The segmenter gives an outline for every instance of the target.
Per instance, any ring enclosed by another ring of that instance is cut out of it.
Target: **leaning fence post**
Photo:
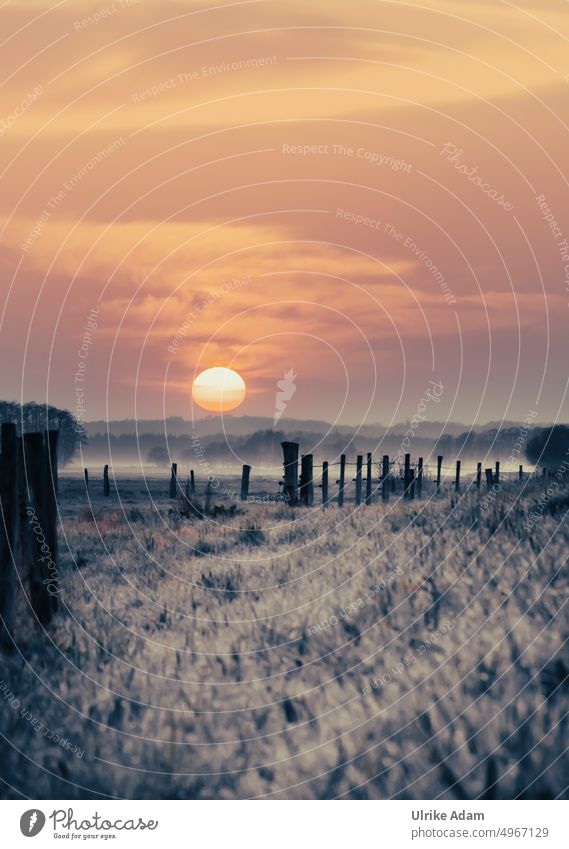
[[[290,506],[297,504],[298,472],[298,457],[299,447],[298,443],[288,442],[282,442],[281,444],[283,451],[284,481],[284,494]]]
[[[493,480],[493,476],[492,469],[490,468],[486,468],[485,470],[486,484],[488,490],[492,489]]]
[[[18,458],[16,425],[12,423],[2,423],[1,430],[0,478],[0,614],[2,621],[0,632],[0,643],[8,649],[11,645],[10,636],[13,624],[15,584],[15,575],[14,568],[18,554],[18,542],[20,517],[19,512],[18,481]]]
[[[461,465],[461,461],[457,459],[456,463],[455,484],[455,489],[458,493],[460,490],[460,479]]]
[[[340,508],[343,507],[344,501],[345,477],[345,473],[346,457],[343,453],[340,458],[340,474],[338,484],[339,482],[338,505]]]
[[[313,454],[302,455],[301,462],[300,498],[300,500],[304,505],[310,507],[313,503]]]
[[[372,453],[368,452],[367,455],[366,482],[366,491],[365,502],[367,505],[371,504],[372,498]]]
[[[171,463],[171,474],[169,492],[169,498],[175,498],[177,494],[177,463]]]
[[[500,477],[500,461],[496,461],[495,464],[495,483],[499,483]]]
[[[247,501],[248,499],[249,482],[251,466],[246,464],[242,468],[242,472],[240,494],[240,501]]]
[[[362,490],[362,473],[363,455],[357,455],[356,466],[356,476],[355,480],[356,484],[355,501],[356,506],[361,504]]]
[[[108,464],[104,465],[103,480],[103,495],[106,497],[110,496],[109,470]]]
[[[410,482],[410,453],[406,453],[404,459],[404,498],[409,498],[410,494],[409,490]]]
[[[476,489],[480,489],[481,482],[482,468],[482,463],[478,461],[477,465],[476,482]]]
[[[388,487],[389,479],[389,455],[383,455],[382,462],[382,499],[385,503],[389,500],[389,491]]]
[[[439,455],[437,458],[437,479],[436,488],[437,492],[440,491],[441,485],[442,472],[442,468],[443,456]]]
[[[329,472],[328,467],[329,465],[327,461],[323,461],[322,470],[322,502],[325,507],[328,503],[329,495],[328,496],[329,484]]]
[[[422,494],[423,472],[423,458],[419,456],[418,465],[417,488],[417,498],[421,498]]]

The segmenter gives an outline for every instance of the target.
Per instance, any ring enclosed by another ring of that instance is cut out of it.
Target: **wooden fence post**
[[[461,461],[457,459],[456,463],[455,484],[455,491],[458,492],[460,491],[460,479],[461,465]]]
[[[169,497],[174,499],[177,495],[177,463],[171,463],[171,474],[169,492]]]
[[[492,488],[493,480],[493,476],[492,469],[490,468],[486,468],[485,471],[486,482],[487,490],[489,490]]]
[[[436,489],[439,493],[441,486],[442,472],[442,468],[443,456],[439,455],[437,458],[437,478]]]
[[[190,471],[190,494],[191,496],[195,496],[196,489],[195,488],[195,480],[194,471],[192,468]]]
[[[308,454],[306,455],[302,455],[301,462],[300,500],[305,506],[310,507],[313,503],[313,454]]]
[[[389,481],[389,455],[383,455],[382,462],[382,500],[386,503],[389,499],[389,491],[388,487]]]
[[[404,498],[409,498],[410,494],[409,490],[410,484],[410,453],[406,453],[404,460]]]
[[[329,489],[329,472],[328,467],[329,465],[327,461],[323,461],[322,470],[322,502],[324,506],[327,506],[329,497],[328,493]]]
[[[360,506],[362,495],[362,473],[363,455],[357,455],[356,466],[356,476],[355,481],[356,485],[355,498],[355,504]]]
[[[338,506],[341,508],[344,504],[345,475],[346,456],[343,453],[340,458],[340,474],[339,481]]]
[[[299,444],[291,442],[282,442],[281,445],[283,450],[284,482],[283,490],[289,506],[294,506],[297,502],[298,474],[298,460]]]
[[[366,491],[365,502],[368,506],[372,501],[372,453],[368,452],[367,455],[366,482]]]
[[[110,496],[109,470],[108,464],[104,465],[103,482],[103,495],[106,497]]]
[[[22,437],[25,518],[26,525],[24,531],[28,539],[26,547],[30,577],[30,597],[33,610],[42,624],[47,624],[57,609],[57,577],[56,553],[53,549],[54,541],[52,534],[51,510],[48,498],[49,494],[46,486],[49,466],[48,455],[49,448],[42,433],[27,433]],[[46,545],[49,550],[45,551]]]
[[[478,461],[477,465],[476,482],[476,489],[480,489],[481,482],[482,468],[482,463]]]
[[[242,468],[242,472],[240,492],[240,501],[248,501],[249,482],[251,466],[246,464]]]
[[[84,471],[84,479],[86,490],[88,490],[89,484],[89,473],[87,468],[85,468]]]
[[[12,645],[10,637],[13,625],[15,583],[15,567],[18,555],[18,542],[20,526],[20,517],[18,487],[18,454],[16,425],[12,423],[3,423],[1,427],[0,480],[0,615],[2,619],[0,630],[0,644],[8,650]]]
[[[495,464],[495,478],[494,482],[499,484],[500,478],[500,461],[496,461]]]
[[[211,503],[213,492],[212,481],[213,483],[213,476],[209,476],[207,485],[206,489],[205,508],[205,512],[209,513],[211,507]]]
[[[411,468],[409,471],[409,497],[412,501],[415,497],[415,469]]]
[[[417,497],[420,498],[422,497],[423,469],[423,458],[419,456],[418,465],[417,488]]]
[[[521,481],[523,481],[523,465],[520,464],[519,467],[519,473],[518,473],[520,482]]]

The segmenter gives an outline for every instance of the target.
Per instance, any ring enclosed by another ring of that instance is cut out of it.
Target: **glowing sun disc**
[[[242,377],[234,370],[223,367],[213,367],[201,372],[195,379],[192,386],[192,398],[196,404],[207,411],[220,413],[232,410],[239,406],[245,398],[246,392],[246,385]]]

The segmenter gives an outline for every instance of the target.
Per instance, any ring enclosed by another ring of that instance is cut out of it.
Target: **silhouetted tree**
[[[547,466],[558,465],[564,460],[569,460],[569,426],[565,425],[554,425],[554,426],[538,430],[528,442],[526,450],[526,455],[530,462]]]
[[[85,429],[69,411],[61,409],[48,405],[31,402],[22,405],[16,402],[0,401],[0,422],[14,422],[17,426],[18,434],[48,430],[59,430],[59,446],[58,450],[59,462],[63,465],[71,460],[79,445],[87,441]]]

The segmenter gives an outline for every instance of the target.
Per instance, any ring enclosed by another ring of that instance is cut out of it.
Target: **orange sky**
[[[541,421],[568,417],[565,390],[568,357],[569,237],[567,164],[569,105],[569,18],[565,1],[437,0],[430,2],[254,0],[250,2],[126,2],[12,2],[0,7],[0,95],[1,323],[0,397],[43,400],[75,410],[79,385],[86,419],[191,415],[189,389],[195,370],[223,364],[242,373],[250,392],[239,413],[273,416],[277,381],[292,367],[298,387],[286,415],[350,422],[400,420],[415,413],[429,380],[442,381],[445,390],[435,415],[459,420],[522,419],[533,409]]]

